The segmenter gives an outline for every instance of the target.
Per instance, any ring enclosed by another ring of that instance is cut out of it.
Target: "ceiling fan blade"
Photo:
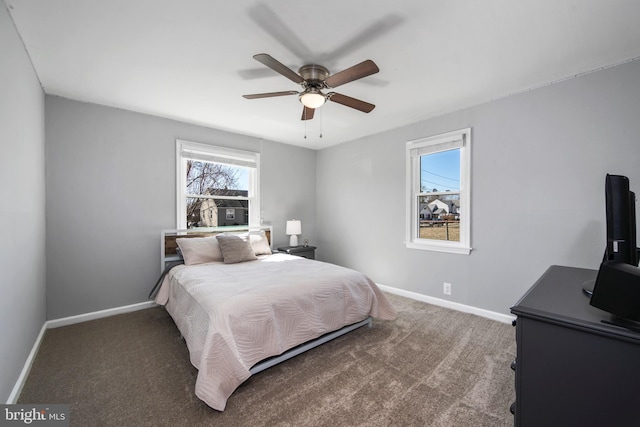
[[[368,103],[364,101],[334,92],[332,92],[326,95],[331,101],[359,110],[363,112],[368,113],[374,109],[375,105]]]
[[[302,41],[299,35],[294,32],[289,25],[288,21],[284,19],[264,2],[258,2],[256,5],[248,9],[248,15],[257,25],[282,46],[286,48],[297,58],[302,59],[313,58],[313,53]]]
[[[370,44],[374,41],[402,24],[405,19],[396,14],[388,14],[369,25],[358,33],[347,40],[340,46],[331,52],[319,57],[315,55],[315,60],[321,63],[329,63],[333,62],[337,59],[346,57],[350,54],[356,52],[363,47]]]
[[[286,77],[292,81],[299,84],[303,82],[304,80],[299,74],[292,70],[269,55],[264,53],[253,55],[254,59],[277,72],[282,75]]]
[[[329,87],[334,88],[346,83],[377,73],[379,69],[375,63],[371,60],[365,60],[365,61],[332,75],[323,81]]]
[[[282,91],[280,92],[275,92],[265,93],[255,94],[243,95],[244,98],[249,99],[255,99],[273,97],[291,95],[296,95],[299,93],[296,91]]]
[[[303,106],[303,110],[301,120],[309,120],[313,119],[315,109],[309,108],[305,106]]]

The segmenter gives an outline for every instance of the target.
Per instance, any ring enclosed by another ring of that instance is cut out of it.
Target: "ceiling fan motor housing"
[[[321,65],[312,64],[308,64],[301,67],[298,72],[300,76],[304,79],[303,85],[307,88],[315,88],[319,89],[326,88],[324,81],[329,75],[329,70]]]

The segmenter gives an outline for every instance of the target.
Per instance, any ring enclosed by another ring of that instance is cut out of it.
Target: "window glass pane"
[[[460,149],[455,149],[420,156],[420,191],[430,195],[418,197],[418,238],[427,239],[460,242]]]
[[[241,225],[248,225],[248,211],[249,204],[248,200],[208,199],[187,197],[186,210],[187,228],[202,227],[234,226]]]
[[[460,242],[460,213],[459,209],[460,201],[460,194],[451,192],[450,194],[440,195],[418,196],[418,238]]]
[[[247,167],[210,162],[187,160],[186,170],[187,198],[186,208],[187,228],[202,227],[210,227],[240,225],[248,225],[249,171]],[[237,197],[246,198],[243,200],[215,199],[208,198],[188,197],[199,195]]]
[[[187,228],[198,227],[201,222],[201,210],[200,210],[203,199],[187,198],[186,208]]]
[[[248,196],[248,181],[249,169],[245,167],[216,163],[188,160],[187,161],[186,173],[187,195],[203,195]]]
[[[460,191],[460,149],[444,151],[420,156],[420,184],[421,192],[425,193],[453,191]]]

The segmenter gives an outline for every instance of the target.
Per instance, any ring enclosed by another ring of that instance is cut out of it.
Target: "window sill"
[[[409,249],[413,249],[433,251],[467,255],[471,252],[472,248],[470,247],[458,244],[447,244],[446,242],[440,243],[433,242],[425,243],[412,241],[414,242],[405,242],[406,247]]]

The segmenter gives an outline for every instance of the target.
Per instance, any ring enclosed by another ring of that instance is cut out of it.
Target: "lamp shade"
[[[286,224],[286,234],[289,235],[297,235],[301,234],[301,220],[297,220],[293,219],[295,220],[288,220]]]
[[[324,95],[318,90],[314,89],[309,89],[302,93],[299,98],[301,102],[304,105],[309,108],[315,109],[320,107],[324,104],[326,99]]]

